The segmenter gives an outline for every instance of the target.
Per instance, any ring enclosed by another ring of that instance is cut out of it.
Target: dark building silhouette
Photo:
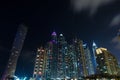
[[[11,54],[9,58],[8,63],[6,67],[5,71],[2,77],[2,80],[7,80],[4,78],[9,77],[13,77],[15,74],[16,67],[18,58],[21,52],[24,41],[27,33],[27,27],[25,27],[25,26],[21,24],[19,27],[14,40],[12,49],[11,50]]]

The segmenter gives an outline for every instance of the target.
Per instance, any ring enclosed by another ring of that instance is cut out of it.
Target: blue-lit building
[[[67,48],[68,50],[67,46],[67,42],[66,42],[64,37],[63,34],[60,34],[58,38],[58,58],[57,71],[58,71],[57,74],[57,78],[62,78],[60,79],[64,78],[63,79],[67,77],[66,70],[67,66],[65,60],[68,52]]]
[[[27,27],[23,26],[25,25],[20,25],[18,29],[14,40],[12,49],[11,50],[11,54],[9,58],[9,60],[4,73],[2,77],[2,80],[6,80],[6,77],[13,77],[15,74],[16,67],[17,63],[17,61],[21,52],[24,41],[27,33]]]
[[[96,55],[96,49],[98,49],[94,41],[92,47],[92,52],[90,52],[90,50],[87,44],[82,41],[82,40],[75,38],[71,44],[68,44],[63,34],[57,35],[56,32],[53,32],[51,36],[51,40],[49,41],[45,47],[45,53],[43,53],[47,55],[44,55],[45,59],[43,63],[45,62],[44,67],[42,73],[44,73],[44,75],[43,76],[39,76],[37,77],[42,77],[41,79],[45,80],[49,79],[56,80],[70,80],[68,79],[74,80],[78,80],[78,79],[82,80],[84,78],[82,77],[92,76],[97,73],[98,73],[98,70],[97,70],[99,66],[98,67],[99,62],[98,60],[103,58],[98,58],[98,55]],[[109,58],[115,60],[114,57]],[[41,61],[37,62],[35,63],[41,63]],[[114,65],[115,64],[111,62],[111,64],[112,64]],[[114,70],[116,69],[111,69]],[[97,62],[96,60],[97,58]],[[102,64],[101,62],[100,64]]]
[[[42,46],[41,48],[38,48],[36,57],[34,69],[33,74],[33,78],[36,80],[45,79],[46,72],[44,71],[46,71],[46,67],[47,57],[46,48],[45,50]]]
[[[88,46],[83,44],[83,41],[78,39],[74,39],[73,42],[73,51],[72,49],[73,57],[73,66],[74,64],[73,69],[73,74],[74,72],[73,76],[74,74],[73,78],[76,79],[74,78],[80,79],[81,77],[85,77],[89,75],[94,74],[93,70],[92,59],[91,61],[91,56]]]
[[[46,72],[48,72],[47,76],[48,74],[47,78],[56,79],[57,78],[57,74],[58,68],[57,70],[58,60],[58,44],[56,43],[58,43],[57,39],[57,35],[56,32],[53,32],[51,36],[52,39],[51,40],[47,45],[47,50],[48,58],[47,63],[48,61],[47,65],[48,63],[47,68],[48,66],[48,71]]]
[[[94,71],[95,75],[97,73],[96,70],[97,66],[96,57],[95,53],[96,55],[96,49],[98,48],[95,42],[93,42],[92,47],[92,54],[93,52],[92,56],[93,60]]]
[[[97,59],[96,57],[97,65],[97,73],[100,74],[105,74],[114,75],[118,75],[119,70],[118,65],[118,63],[116,58],[114,55],[113,56],[111,52],[110,52],[105,48],[97,48],[96,51],[96,55]]]
[[[83,45],[84,49],[85,55],[87,63],[87,66],[86,66],[88,73],[88,75],[93,75],[94,73],[94,69],[92,61],[91,53],[89,48],[87,44],[85,44]]]

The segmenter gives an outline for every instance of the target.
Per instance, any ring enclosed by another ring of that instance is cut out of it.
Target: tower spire
[[[56,44],[57,40],[57,34],[54,30],[51,35],[52,39],[52,42],[55,42]]]
[[[94,69],[94,73],[96,73],[97,62],[96,61],[96,57],[95,52],[96,54],[96,49],[98,48],[95,42],[93,40],[92,49],[93,54],[91,55],[93,55],[93,59]]]

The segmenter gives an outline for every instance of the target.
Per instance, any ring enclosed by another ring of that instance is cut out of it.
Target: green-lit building
[[[118,63],[116,57],[115,59],[115,55],[114,57],[106,48],[97,48],[96,50],[96,54],[97,68],[97,74],[103,74],[103,73],[111,75],[117,75],[118,73]]]

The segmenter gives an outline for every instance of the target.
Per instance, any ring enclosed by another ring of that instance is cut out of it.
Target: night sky
[[[50,40],[52,31],[56,31],[57,33],[58,34],[63,33],[63,34],[68,42],[70,43],[74,37],[77,37],[81,39],[88,44],[91,49],[92,41],[95,41],[98,46],[99,47],[103,47],[108,48],[109,51],[116,56],[119,62],[120,62],[119,55],[120,57],[120,43],[117,39],[116,37],[117,37],[118,30],[120,27],[120,0],[45,0],[33,1],[27,0],[21,1],[23,0],[9,1],[5,1],[7,0],[0,2],[0,75],[1,75],[7,63],[8,58],[10,54],[10,50],[11,50],[15,35],[19,24],[24,24],[28,27],[28,31],[22,51],[19,59],[18,62],[17,68],[16,75],[21,76],[32,76],[34,62],[36,49],[42,45],[44,45]]]

